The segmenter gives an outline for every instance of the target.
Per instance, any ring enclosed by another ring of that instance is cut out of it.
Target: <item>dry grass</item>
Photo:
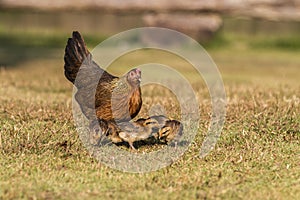
[[[214,150],[204,159],[199,158],[198,154],[208,126],[210,113],[210,99],[203,82],[198,82],[192,75],[191,69],[185,67],[183,71],[190,79],[199,99],[201,114],[201,121],[198,135],[184,156],[170,166],[161,170],[145,174],[133,174],[120,172],[107,167],[91,157],[80,141],[73,123],[71,100],[72,85],[63,77],[62,59],[52,60],[36,60],[11,68],[1,69],[0,76],[0,118],[0,199],[71,199],[105,199],[109,198],[120,199],[224,199],[296,199],[300,197],[300,157],[299,153],[300,129],[300,86],[299,82],[300,72],[299,52],[292,52],[237,50],[213,50],[211,54],[222,72],[228,100],[226,123],[220,139]],[[152,90],[144,88],[144,104],[141,116],[147,113],[151,103],[159,103],[164,105],[168,114],[176,118],[178,114],[170,102],[174,99],[171,95],[157,97],[163,89]],[[180,63],[165,56],[165,60],[180,68]],[[144,146],[139,151],[145,151],[150,147]],[[112,67],[111,71],[123,73]],[[126,65],[127,61],[121,61]]]

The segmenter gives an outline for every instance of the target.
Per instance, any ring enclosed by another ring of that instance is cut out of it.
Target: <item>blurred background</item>
[[[171,4],[166,0],[154,0],[150,1],[130,0],[125,1],[119,0],[88,0],[84,1],[80,0],[65,1],[53,0],[25,0],[21,1],[13,0],[0,0],[0,67],[11,67],[22,66],[25,62],[40,59],[52,59],[59,60],[63,64],[64,47],[73,30],[78,30],[83,34],[89,47],[92,48],[109,36],[128,29],[145,26],[155,26],[171,28],[185,33],[200,42],[209,52],[218,49],[228,49],[234,52],[239,52],[246,49],[267,51],[271,50],[288,51],[300,51],[300,0],[213,0],[205,1],[185,0],[173,0]]]

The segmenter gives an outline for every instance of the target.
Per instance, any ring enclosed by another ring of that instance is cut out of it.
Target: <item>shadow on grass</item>
[[[151,137],[146,140],[139,141],[135,141],[134,144],[135,148],[138,149],[144,146],[148,146],[149,147],[155,145],[159,145],[163,147],[163,146],[168,145],[168,143],[160,141],[159,141],[156,139]],[[129,149],[131,148],[127,142],[123,142],[115,143],[111,142],[108,138],[104,138],[96,145],[93,146],[100,146],[98,147],[105,146],[110,146],[114,145],[120,147],[125,147]],[[170,143],[169,146],[174,147],[174,148],[178,146],[183,147],[183,146],[187,146],[189,143],[189,141],[184,140],[182,141],[177,142],[175,141]]]

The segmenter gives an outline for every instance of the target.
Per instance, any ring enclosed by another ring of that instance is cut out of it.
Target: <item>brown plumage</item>
[[[98,66],[92,59],[92,54],[88,51],[83,38],[80,34],[81,33],[74,31],[71,39],[69,37],[65,50],[65,54],[64,58],[65,64],[64,66],[66,78],[76,86],[77,90],[75,98],[85,116],[91,121],[97,117],[97,118],[109,121],[109,120],[122,121],[129,121],[137,115],[141,108],[142,102],[140,85],[141,75],[141,71],[138,69],[134,69],[120,77],[113,76]]]

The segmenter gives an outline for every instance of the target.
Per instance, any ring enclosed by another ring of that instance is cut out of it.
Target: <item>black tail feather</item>
[[[85,44],[83,37],[81,36],[79,32],[75,31],[74,31],[72,35],[72,38],[69,38],[65,49],[65,53],[64,57],[65,65],[64,64],[65,74],[66,78],[73,83],[74,83],[75,80],[80,67],[83,62],[87,57],[90,54]]]

